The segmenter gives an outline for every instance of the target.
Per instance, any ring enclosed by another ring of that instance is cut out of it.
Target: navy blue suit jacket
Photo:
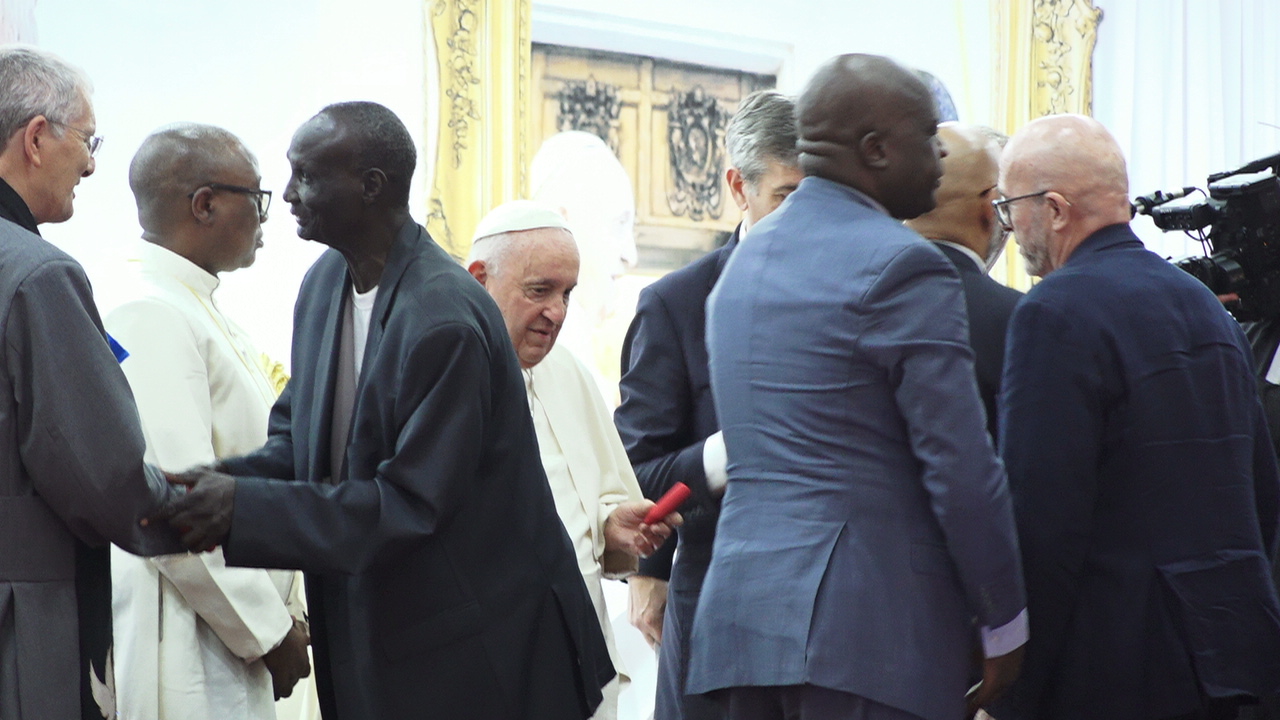
[[[1024,294],[994,280],[967,255],[959,249],[938,243],[937,247],[952,261],[960,275],[969,323],[970,343],[974,351],[975,369],[979,392],[986,410],[989,433],[995,440],[998,417],[997,407],[1004,360],[1007,327],[1014,308]]]
[[[998,628],[1014,620],[1025,605],[1007,482],[987,434],[976,385],[960,280],[954,267],[938,249],[844,185],[808,176],[779,208],[752,228],[750,238],[735,251],[708,303],[708,343],[713,394],[731,464],[712,557],[693,628],[688,692],[703,693],[729,687],[812,684],[869,698],[931,720],[961,717],[974,648],[974,624]]]
[[[600,688],[613,674],[601,631],[540,462],[523,380],[501,315],[489,295],[412,220],[400,230],[379,285],[353,411],[343,475],[331,485],[329,440],[343,304],[351,286],[346,263],[337,251],[327,251],[306,275],[296,305],[291,380],[272,412],[267,445],[253,454],[221,463],[227,471],[238,476],[232,528],[224,549],[229,564],[302,569],[306,573],[321,710],[327,720],[420,718],[426,713],[448,718],[556,720],[588,717],[601,699]]]
[[[1019,681],[993,714],[1001,718],[1159,718],[1196,711],[1203,696],[1262,695],[1280,686],[1280,610],[1268,568],[1280,514],[1280,482],[1256,387],[1250,350],[1239,327],[1202,283],[1145,249],[1126,224],[1105,227],[1083,242],[1063,265],[1032,289],[1013,312],[1004,376],[1001,429],[1027,579],[1031,639]]]
[[[685,267],[663,277],[642,291],[622,349],[621,403],[613,418],[646,498],[657,500],[676,482],[683,482],[694,491],[691,500],[681,509],[686,523],[677,531],[683,557],[703,567],[708,562],[720,505],[708,490],[702,458],[704,440],[719,430],[711,393],[705,337],[705,302],[739,240],[737,229],[728,243]],[[649,560],[641,563],[641,573],[662,578],[670,574]]]

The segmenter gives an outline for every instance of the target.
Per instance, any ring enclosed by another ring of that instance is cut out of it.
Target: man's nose
[[[90,156],[88,165],[85,170],[82,174],[82,177],[87,177],[93,174],[96,169],[96,159],[92,156]]]
[[[543,313],[546,318],[558,327],[562,325],[567,315],[568,305],[568,298],[563,298],[550,301],[544,309]]]

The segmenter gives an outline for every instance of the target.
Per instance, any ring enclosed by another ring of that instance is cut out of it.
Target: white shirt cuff
[[[705,439],[702,456],[704,470],[708,488],[712,495],[717,496],[722,495],[727,484],[727,455],[722,432],[719,431]]]
[[[981,627],[981,635],[985,658],[991,658],[1005,655],[1015,650],[1027,642],[1029,636],[1027,611],[1025,607],[1013,620],[997,628]]]

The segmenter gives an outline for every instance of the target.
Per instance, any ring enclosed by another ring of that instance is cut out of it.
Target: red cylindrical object
[[[684,483],[676,482],[657,502],[645,516],[644,523],[650,525],[655,524],[677,509],[691,494],[691,489]]]

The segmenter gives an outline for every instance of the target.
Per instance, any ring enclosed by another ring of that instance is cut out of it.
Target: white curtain
[[[1094,116],[1113,132],[1128,157],[1132,196],[1190,185],[1205,189],[1207,176],[1280,151],[1280,101],[1280,3],[1275,0],[1098,0],[1094,5],[1104,10],[1093,61]],[[1200,252],[1199,244],[1180,233],[1163,234],[1146,218],[1140,217],[1133,226],[1151,250],[1176,259]]]

